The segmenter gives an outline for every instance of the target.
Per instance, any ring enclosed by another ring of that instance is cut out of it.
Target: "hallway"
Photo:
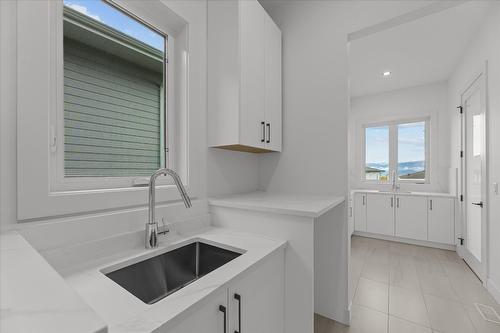
[[[480,303],[494,307],[497,313],[500,313],[500,307],[484,288],[478,279],[455,252],[354,236],[352,240],[351,265],[351,276],[354,295],[352,307],[352,326],[348,327],[316,315],[315,320],[315,333],[338,333],[342,332],[357,333],[429,333],[433,332],[450,333],[500,333],[500,325],[484,320],[473,303]]]

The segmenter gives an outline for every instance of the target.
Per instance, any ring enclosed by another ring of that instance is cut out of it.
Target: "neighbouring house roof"
[[[163,65],[164,53],[143,42],[89,17],[75,10],[65,6],[64,9],[64,36],[78,41],[127,60],[139,65],[157,72],[163,72]]]
[[[383,170],[382,170],[370,167],[366,167],[365,170],[366,173],[381,173],[385,171]]]

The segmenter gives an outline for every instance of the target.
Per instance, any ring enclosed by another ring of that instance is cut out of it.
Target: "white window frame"
[[[51,170],[50,183],[52,191],[74,191],[108,189],[114,189],[148,185],[149,177],[139,176],[115,177],[66,177],[64,162],[64,87],[63,20],[63,0],[57,2],[57,12],[61,19],[57,19],[56,36],[57,74],[55,78],[57,87],[57,104],[50,116],[51,154],[50,160]],[[175,54],[175,46],[173,41],[169,41],[168,33],[112,1],[108,0],[101,0],[110,6],[160,34],[165,38],[165,46],[164,73],[166,84],[161,93],[164,109],[160,118],[162,124],[160,133],[163,138],[160,147],[160,156],[165,157],[165,167],[175,169],[176,158],[169,146],[169,138],[164,135],[165,128],[167,134],[176,130],[172,121],[174,106],[170,101],[174,99],[174,77],[168,69],[168,54]],[[170,177],[160,177],[157,181],[158,186],[175,184]],[[167,148],[168,154],[164,156],[164,144]]]
[[[55,168],[50,145],[54,136],[58,138],[57,127],[51,127],[53,117],[62,101],[62,38],[63,0],[17,1],[17,203],[17,220],[31,220],[46,217],[78,214],[144,206],[147,202],[147,187],[120,187],[100,180],[102,187],[69,189],[54,187],[52,179]],[[173,163],[169,165],[177,170],[190,196],[195,199],[202,194],[202,170],[205,166],[203,158],[204,138],[198,134],[201,130],[199,125],[204,119],[206,88],[196,83],[206,79],[205,63],[206,59],[205,41],[199,33],[204,27],[197,11],[191,11],[176,3],[166,4],[160,0],[152,0],[145,3],[127,0],[112,0],[113,4],[118,5],[164,31],[169,37],[169,77],[176,78],[168,91],[176,92],[168,100],[167,108],[175,111],[168,113],[168,122],[174,129],[168,131],[169,154]],[[157,203],[180,202],[179,194],[174,184],[164,183],[157,187]],[[189,38],[190,25],[194,25],[195,36]],[[191,60],[194,64],[194,69],[189,65]],[[58,141],[58,149],[64,149]],[[190,109],[197,111],[191,115]]]
[[[388,121],[369,123],[362,124],[361,129],[362,150],[361,155],[361,159],[360,178],[362,183],[369,184],[386,185],[392,183],[393,172],[396,171],[396,182],[403,184],[430,184],[431,170],[430,137],[431,121],[431,117],[419,117],[417,118],[406,118]],[[405,179],[399,179],[397,170],[398,166],[398,125],[409,123],[416,123],[419,122],[425,122],[425,163],[426,167],[425,171],[425,180]],[[366,165],[366,129],[373,127],[389,127],[389,172],[387,181],[374,180],[366,179],[366,175],[365,171]]]

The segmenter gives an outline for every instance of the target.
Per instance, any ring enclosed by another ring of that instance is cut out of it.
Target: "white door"
[[[173,328],[159,329],[154,332],[177,333],[191,333],[195,332],[214,333],[218,333],[229,332],[227,327],[228,321],[227,296],[227,289],[224,289],[216,295],[211,297],[210,301],[201,307],[196,309],[192,314],[187,316],[183,321]]]
[[[242,144],[253,147],[264,148],[266,131],[265,102],[265,39],[266,13],[258,1],[253,0],[249,1],[240,1],[240,41],[241,83],[240,92],[241,96],[240,107],[240,140]]]
[[[283,333],[284,329],[284,285],[285,281],[284,276],[284,250],[281,250],[263,263],[255,270],[246,275],[240,280],[233,283],[229,288],[229,328],[228,332],[235,333]]]
[[[386,235],[394,236],[394,195],[378,194],[367,194],[367,232]]]
[[[454,217],[455,213],[455,198],[433,197],[428,197],[428,240],[434,242],[452,245],[455,245],[455,221]]]
[[[462,148],[463,152],[462,175],[462,188],[464,199],[462,206],[462,230],[463,246],[460,246],[461,254],[465,260],[481,280],[485,278],[486,220],[486,149],[485,94],[484,73],[462,94]]]
[[[396,196],[395,225],[395,235],[399,237],[420,240],[427,240],[427,198],[422,196],[405,196]]]
[[[266,49],[265,85],[266,93],[266,149],[274,151],[281,151],[282,139],[282,68],[281,60],[282,54],[281,31],[268,14],[266,14],[266,35],[265,33]]]
[[[354,196],[354,227],[355,231],[359,231],[366,232],[367,230],[367,195],[363,193],[356,193]]]

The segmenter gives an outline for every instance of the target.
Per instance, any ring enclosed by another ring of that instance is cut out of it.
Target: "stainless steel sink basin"
[[[229,250],[197,241],[159,255],[104,274],[105,275],[145,303],[152,304],[169,295],[238,257],[241,253],[234,252]]]

